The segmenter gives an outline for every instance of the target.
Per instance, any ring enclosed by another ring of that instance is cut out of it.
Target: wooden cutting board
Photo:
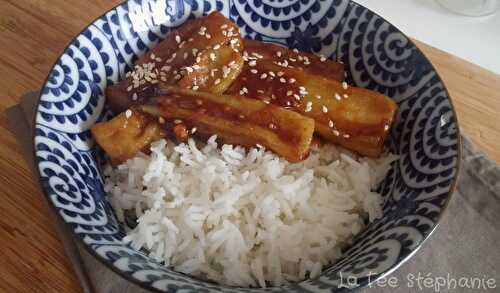
[[[3,262],[0,268],[0,292],[81,292],[78,281],[67,260],[42,200],[41,195],[12,133],[8,127],[5,109],[18,103],[20,96],[27,92],[39,89],[53,63],[69,41],[91,21],[121,1],[114,0],[98,0],[88,1],[66,0],[0,0],[0,89],[1,95],[0,106],[0,192],[2,199],[0,206],[0,257]],[[422,43],[416,43],[436,67],[449,90],[458,113],[461,129],[485,152],[493,159],[500,163],[500,76],[487,71]]]

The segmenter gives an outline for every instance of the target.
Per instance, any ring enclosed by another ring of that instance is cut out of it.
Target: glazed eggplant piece
[[[328,76],[309,74],[305,71],[297,68],[279,65],[264,58],[255,57],[246,61],[242,72],[226,93],[231,94],[241,94],[248,97],[266,101],[279,106],[298,112],[315,120],[315,132],[323,138],[365,156],[378,157],[383,151],[384,143],[394,118],[397,107],[396,103],[389,98],[377,92],[348,86],[346,82],[340,82]]]
[[[108,86],[106,90],[107,102],[115,113],[122,112],[134,105],[142,104],[153,94],[158,83],[176,84],[180,87],[198,89],[211,92],[220,93],[224,92],[241,71],[243,62],[241,58],[242,42],[237,26],[218,12],[214,12],[205,17],[190,20],[177,29],[169,33],[166,38],[150,51],[136,61],[133,70],[127,73],[125,79],[115,85]]]
[[[289,110],[265,102],[236,95],[232,96],[224,95],[218,95],[166,86],[162,88],[163,96],[154,99],[154,104],[141,106],[142,111],[155,116],[160,116],[167,120],[179,119],[192,127],[190,131],[205,137],[215,134],[225,143],[241,145],[247,147],[252,147],[256,145],[262,145],[292,162],[303,160],[308,154],[314,130],[314,120]]]
[[[112,164],[116,165],[121,163],[134,156],[141,151],[147,152],[149,145],[153,142],[166,136],[165,129],[157,122],[157,118],[135,110],[128,110],[123,113],[106,122],[97,123],[92,127],[91,132],[94,138],[98,144],[106,153],[110,157]]]
[[[275,44],[247,39],[243,39],[244,49],[244,57],[247,61],[256,60],[258,59],[261,62],[271,63],[288,68],[295,68],[303,71],[307,74],[329,77],[328,78],[342,82],[344,79],[344,65],[338,62],[333,61],[323,56],[319,56],[312,54],[300,52],[296,49],[291,49]]]

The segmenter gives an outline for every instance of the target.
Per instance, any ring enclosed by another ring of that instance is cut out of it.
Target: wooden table
[[[3,263],[0,267],[0,292],[80,292],[79,284],[65,256],[32,175],[19,150],[15,138],[8,128],[4,110],[17,103],[20,96],[27,92],[39,89],[53,63],[69,41],[91,21],[119,2],[115,0],[78,1],[74,0],[0,0],[0,89],[1,93],[0,106],[0,188],[2,197],[0,227],[0,258]],[[493,159],[500,163],[500,88],[500,76],[487,71],[422,43],[417,43],[437,68],[450,92],[458,114],[461,128],[477,145]]]

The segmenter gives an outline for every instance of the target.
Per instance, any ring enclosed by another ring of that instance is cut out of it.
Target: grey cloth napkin
[[[371,293],[380,292],[500,292],[500,229],[499,225],[500,215],[500,169],[493,161],[489,160],[473,146],[467,138],[463,138],[462,168],[456,191],[437,229],[416,254],[391,275],[368,288],[358,291]],[[149,292],[122,278],[99,262],[80,245],[55,214],[53,210],[49,208],[68,256],[80,281],[84,292],[109,293]],[[8,119],[29,164],[34,168],[33,162],[31,133],[37,95],[36,93],[29,93],[21,98],[20,104],[7,109]]]

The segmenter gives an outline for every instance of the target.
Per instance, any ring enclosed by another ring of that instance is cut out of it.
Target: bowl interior
[[[185,0],[149,1],[133,0],[117,6],[91,24],[69,44],[51,71],[43,88],[36,116],[35,155],[44,192],[58,213],[84,243],[86,248],[107,265],[127,278],[146,287],[162,290],[183,289],[195,292],[199,290],[234,292],[249,291],[329,291],[340,284],[340,273],[357,277],[357,286],[362,286],[394,270],[414,252],[434,229],[450,197],[458,170],[459,156],[459,136],[455,113],[444,85],[430,63],[407,37],[379,16],[352,1],[344,0],[293,0],[287,1],[261,0],[207,1]],[[219,10],[238,24],[244,37],[272,42],[325,56],[345,63],[348,83],[381,92],[393,98],[399,104],[399,112],[387,146],[394,153],[400,155],[400,159],[384,180],[379,190],[384,196],[384,216],[368,226],[345,252],[341,260],[325,270],[319,278],[277,288],[259,289],[235,289],[201,281],[168,269],[143,254],[122,243],[124,232],[115,217],[104,191],[99,169],[100,156],[90,136],[89,129],[95,122],[109,118],[103,93],[106,86],[123,78],[135,59],[157,44],[170,30],[190,18],[206,14],[213,10]]]

